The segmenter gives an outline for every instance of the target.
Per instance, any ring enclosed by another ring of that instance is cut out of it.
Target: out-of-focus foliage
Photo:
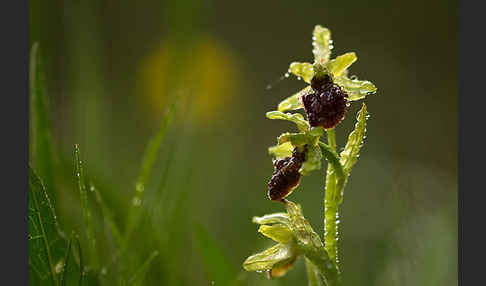
[[[265,200],[266,182],[272,169],[267,149],[276,144],[274,136],[293,128],[288,122],[264,120],[265,112],[276,108],[281,99],[303,89],[303,81],[289,80],[282,75],[291,60],[312,62],[309,40],[314,24],[320,23],[332,29],[336,45],[332,51],[336,56],[350,51],[340,48],[353,47],[360,60],[351,67],[349,80],[372,79],[384,96],[367,97],[366,102],[373,120],[367,122],[368,144],[348,183],[342,213],[345,218],[340,225],[340,261],[345,271],[344,285],[452,285],[457,283],[457,72],[457,21],[457,4],[453,1],[417,1],[393,3],[381,1],[372,6],[362,1],[330,2],[210,1],[105,1],[72,1],[34,0],[29,2],[31,43],[38,41],[45,81],[47,115],[50,131],[52,163],[55,190],[46,188],[56,212],[58,222],[68,241],[73,230],[78,234],[86,273],[83,285],[117,285],[120,276],[132,278],[156,250],[159,254],[152,259],[144,277],[143,285],[209,285],[215,280],[197,249],[193,223],[200,223],[236,269],[251,251],[270,247],[269,238],[255,235],[255,226],[247,219],[263,210],[282,211],[279,206]],[[189,99],[180,105],[162,143],[145,190],[142,216],[125,255],[125,266],[121,267],[113,225],[123,234],[127,225],[127,208],[132,198],[146,142],[158,131],[162,117],[175,96],[182,93]],[[99,279],[96,284],[89,275],[91,267],[79,195],[74,174],[73,145],[80,145],[100,265]],[[310,175],[300,186],[310,192],[294,192],[295,200],[305,206],[305,215],[317,233],[323,232],[322,201],[315,198],[321,192],[324,178]],[[307,279],[302,258],[277,282],[255,273],[237,274],[237,280],[243,285],[299,285]],[[338,146],[344,147],[346,136],[353,129],[360,104],[352,104],[338,134]],[[372,86],[355,82],[348,86],[348,94],[359,99],[357,85],[371,94]],[[39,168],[36,157],[30,155],[32,167],[47,188],[47,178]],[[80,266],[75,239],[71,244],[73,262],[67,266]],[[299,106],[294,104],[278,111],[299,111]],[[186,74],[200,83],[186,81]],[[98,194],[105,206],[98,204]]]

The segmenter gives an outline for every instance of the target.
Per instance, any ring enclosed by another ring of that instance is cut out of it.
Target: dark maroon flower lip
[[[347,109],[347,102],[348,94],[338,85],[333,83],[331,78],[328,74],[318,79],[314,77],[311,81],[311,89],[305,94],[301,98],[307,118],[310,126],[313,127],[321,126],[326,129],[333,128],[343,120]]]
[[[270,200],[281,200],[288,196],[299,184],[301,180],[301,175],[299,171],[305,159],[305,151],[300,151],[295,148],[292,154],[292,157],[286,157],[282,159],[278,159],[273,161],[274,168],[274,172],[268,184],[268,196]]]

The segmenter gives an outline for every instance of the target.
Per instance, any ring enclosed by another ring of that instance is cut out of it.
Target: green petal
[[[322,153],[320,148],[321,147],[310,144],[307,147],[307,151],[305,157],[305,161],[299,171],[302,175],[307,175],[312,171],[321,169]]]
[[[266,113],[267,118],[272,119],[277,119],[290,121],[295,123],[298,127],[301,132],[303,132],[309,129],[309,125],[302,115],[298,113],[293,114],[289,113],[285,113],[278,111],[271,111]]]
[[[280,102],[278,106],[278,111],[283,112],[289,110],[295,110],[303,108],[302,102],[300,100],[301,96],[308,92],[310,89],[310,85],[291,96],[287,98]]]
[[[264,235],[265,236],[277,242],[282,243],[284,244],[288,242],[292,239],[293,235],[289,227],[283,224],[276,224],[272,225],[262,225],[260,226],[258,231]]]
[[[324,64],[329,61],[331,54],[331,34],[330,30],[319,25],[316,25],[313,31],[313,50],[314,58],[316,63]]]
[[[252,222],[258,224],[271,224],[278,223],[283,224],[288,226],[290,222],[289,219],[289,215],[286,213],[280,212],[282,213],[276,213],[265,215],[261,217],[256,216],[252,218]]]
[[[274,266],[278,264],[282,265],[295,259],[298,255],[298,251],[296,247],[293,243],[281,244],[280,243],[276,245],[259,253],[253,255],[249,257],[245,260],[243,264],[243,268],[247,271],[262,271],[271,270]]]
[[[294,148],[291,142],[286,142],[278,145],[272,146],[268,148],[269,154],[275,156],[276,159],[280,159],[291,156]]]
[[[343,75],[333,80],[347,92],[349,101],[356,101],[361,99],[367,96],[367,95],[375,93],[377,89],[374,84],[369,81],[363,80],[351,79]]]
[[[348,67],[357,60],[357,56],[354,52],[350,52],[339,56],[332,60],[326,65],[327,69],[331,72],[334,78],[336,78],[343,74]]]
[[[343,167],[345,173],[349,174],[353,166],[356,162],[358,158],[360,149],[363,145],[363,141],[366,131],[367,109],[366,105],[363,103],[361,110],[357,113],[357,121],[354,129],[350,134],[346,145],[344,149],[340,154],[341,160],[340,160]]]
[[[312,64],[311,63],[301,62],[292,62],[289,68],[289,72],[290,72],[298,77],[303,79],[306,83],[310,83],[310,81],[312,78],[314,74],[314,69]]]

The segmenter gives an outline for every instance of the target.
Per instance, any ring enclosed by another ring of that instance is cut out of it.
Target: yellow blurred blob
[[[204,121],[215,118],[224,111],[226,106],[234,99],[237,90],[236,83],[238,71],[234,60],[228,50],[215,40],[210,38],[193,41],[188,47],[178,47],[176,43],[169,41],[161,43],[160,47],[152,52],[141,64],[139,75],[139,90],[149,99],[147,103],[155,114],[159,115],[178,94],[184,94],[185,102],[190,101],[192,117],[198,121]]]

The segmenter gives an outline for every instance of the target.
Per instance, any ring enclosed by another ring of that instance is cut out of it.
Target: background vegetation
[[[30,4],[31,43],[39,41],[45,89],[47,114],[30,115],[40,152],[31,151],[31,165],[50,193],[60,227],[68,240],[73,230],[78,234],[85,265],[89,265],[98,276],[86,280],[90,284],[113,285],[147,271],[141,284],[150,285],[228,285],[238,277],[242,285],[299,285],[306,279],[303,259],[282,279],[267,281],[262,274],[242,273],[241,263],[248,255],[268,246],[271,242],[255,235],[256,227],[250,217],[283,210],[281,205],[266,199],[266,183],[273,170],[267,147],[275,144],[275,136],[288,129],[286,123],[267,120],[264,114],[289,94],[303,87],[304,83],[293,78],[280,80],[292,60],[312,61],[310,35],[315,23],[329,27],[333,33],[334,55],[354,50],[360,58],[350,71],[377,84],[378,93],[366,99],[370,114],[367,141],[347,188],[341,223],[340,258],[346,285],[449,285],[457,282],[457,5],[455,1],[368,2],[358,1],[199,1],[82,1],[32,0]],[[316,231],[322,230],[322,189],[324,177],[315,174],[305,179],[291,199],[305,206],[305,214]],[[162,141],[149,177],[141,168],[147,144],[157,133],[170,106],[179,99]],[[80,146],[87,201],[81,201],[73,152],[75,143]],[[133,200],[137,182],[146,181],[140,218],[131,224]],[[111,224],[116,224],[123,236],[133,226],[124,254],[120,256]],[[337,144],[342,147],[359,105],[353,105],[344,122]],[[83,203],[89,206],[95,247],[91,249]],[[110,215],[103,211],[96,194],[101,195]]]

